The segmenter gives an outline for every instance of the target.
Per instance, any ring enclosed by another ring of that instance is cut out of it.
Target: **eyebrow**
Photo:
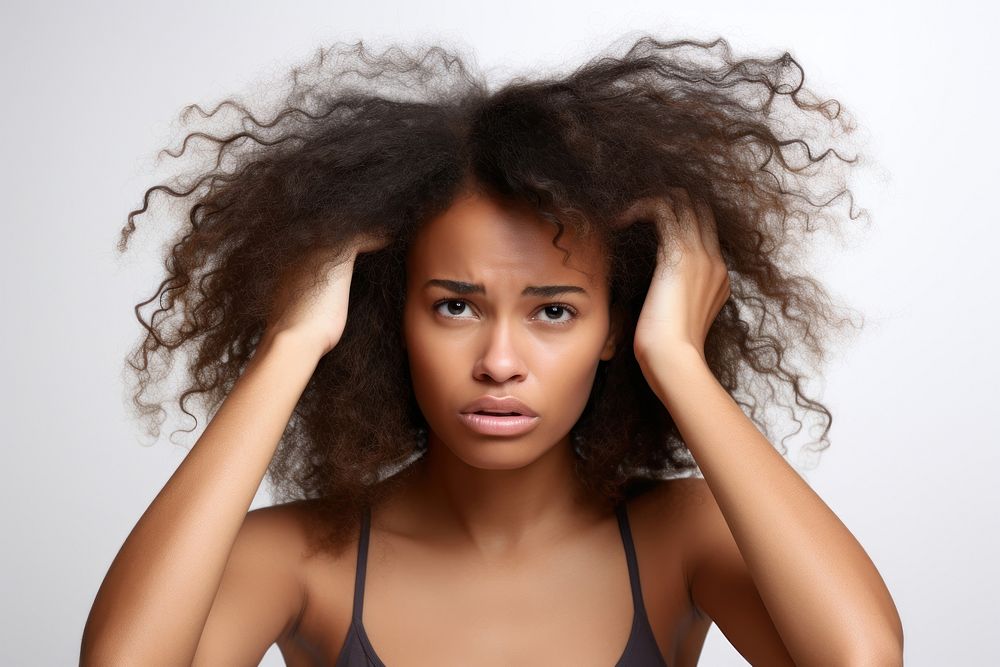
[[[521,296],[551,297],[568,293],[577,293],[589,297],[588,292],[581,287],[573,285],[555,285],[533,286],[528,285],[522,291]],[[438,286],[459,294],[486,294],[486,289],[482,284],[443,279],[431,279],[424,284],[424,289],[434,286]]]

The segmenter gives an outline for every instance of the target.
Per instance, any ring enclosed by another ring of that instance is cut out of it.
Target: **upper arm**
[[[781,665],[795,666],[765,607],[730,529],[705,480],[701,478],[674,480],[683,484],[685,513],[688,520],[686,534],[690,536],[685,558],[691,597],[699,613],[714,621],[733,646],[752,664]]]
[[[191,665],[257,665],[270,646],[291,630],[304,604],[305,597],[298,566],[301,541],[289,507],[285,505],[255,509],[248,513],[236,538]]]

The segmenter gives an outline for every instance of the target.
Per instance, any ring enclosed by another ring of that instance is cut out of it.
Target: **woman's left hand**
[[[642,367],[656,367],[657,361],[666,361],[676,353],[688,353],[693,349],[705,361],[704,345],[710,326],[731,294],[727,267],[721,253],[714,216],[709,205],[703,201],[693,202],[685,188],[667,188],[671,196],[645,198],[633,203],[616,221],[617,226],[626,227],[640,220],[653,222],[658,229],[659,244],[656,268],[637,323],[634,338],[634,352]]]

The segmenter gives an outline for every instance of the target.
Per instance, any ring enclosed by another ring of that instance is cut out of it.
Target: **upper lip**
[[[463,413],[471,413],[479,411],[504,412],[515,412],[527,416],[538,416],[528,406],[513,396],[502,397],[496,397],[488,395],[479,398],[466,406],[462,410]]]

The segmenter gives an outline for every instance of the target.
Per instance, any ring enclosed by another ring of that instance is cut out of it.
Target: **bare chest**
[[[583,667],[613,667],[621,656],[632,630],[634,607],[624,546],[614,519],[592,532],[533,555],[530,560],[491,563],[433,549],[373,529],[370,540],[362,605],[361,632],[387,667],[410,667],[460,665],[536,665],[571,664]],[[678,536],[672,540],[669,526],[650,527],[639,509],[630,508],[643,602],[659,650],[670,667],[695,664],[708,626],[694,614],[684,580]],[[278,644],[289,666],[334,665],[351,631],[357,549],[356,545],[339,559],[312,562],[307,576],[309,601],[296,635]]]

